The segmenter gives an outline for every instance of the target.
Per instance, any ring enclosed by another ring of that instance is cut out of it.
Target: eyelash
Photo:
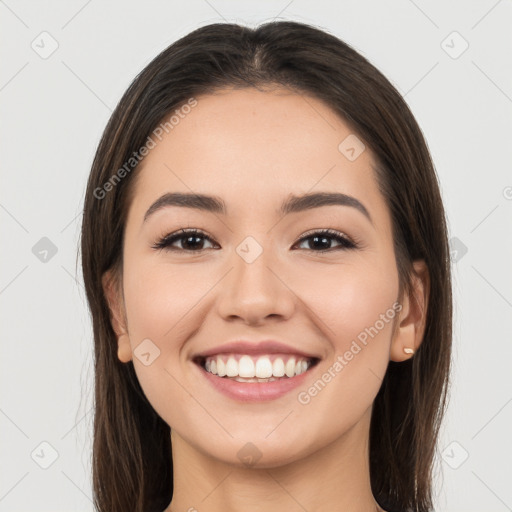
[[[319,253],[331,252],[337,250],[357,249],[361,246],[357,240],[352,240],[338,231],[331,229],[323,229],[305,233],[301,238],[294,242],[294,245],[314,237],[328,237],[333,239],[342,245],[332,248],[319,250],[305,249],[309,251]],[[182,229],[178,232],[174,232],[163,237],[151,247],[156,250],[162,250],[192,252],[199,253],[207,249],[192,250],[188,249],[172,248],[171,244],[178,240],[182,240],[191,236],[196,236],[201,237],[213,243],[212,239],[202,231],[198,229]]]

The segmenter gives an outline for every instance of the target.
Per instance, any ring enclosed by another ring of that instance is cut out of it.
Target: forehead
[[[346,153],[347,144],[359,152],[363,147],[351,127],[323,102],[313,97],[279,89],[264,92],[253,89],[225,90],[197,97],[197,105],[174,118],[172,128],[158,140],[140,165],[132,208],[140,218],[151,204],[164,193],[172,191],[200,193],[222,197],[228,207],[228,213],[235,215],[257,206],[274,212],[288,194],[303,194],[308,192],[332,190],[355,196],[373,212],[372,217],[385,213],[385,205],[377,187],[373,170],[374,160],[368,147],[354,160],[353,153]]]

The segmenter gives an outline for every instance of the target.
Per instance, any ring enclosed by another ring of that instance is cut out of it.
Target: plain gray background
[[[78,237],[86,181],[96,146],[114,106],[137,73],[165,47],[199,26],[218,21],[238,22],[251,26],[273,18],[303,21],[327,30],[351,44],[381,70],[405,97],[425,134],[435,162],[448,215],[452,251],[455,307],[454,330],[454,367],[450,406],[442,434],[438,462],[437,511],[496,512],[512,510],[511,430],[512,410],[511,360],[512,356],[512,174],[511,170],[512,100],[511,36],[512,8],[510,0],[449,2],[416,0],[376,1],[254,1],[196,0],[188,2],[162,1],[26,1],[0,0],[1,67],[0,74],[2,185],[0,189],[0,216],[2,236],[0,291],[2,353],[0,409],[1,447],[0,511],[92,511],[90,476],[92,380],[92,334],[80,270],[76,265]]]

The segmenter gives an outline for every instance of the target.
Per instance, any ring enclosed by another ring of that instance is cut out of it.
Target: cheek
[[[329,279],[316,279],[318,293],[307,305],[321,316],[324,334],[330,343],[330,355],[323,365],[323,371],[309,388],[300,389],[297,397],[301,407],[300,411],[308,417],[312,431],[323,429],[326,436],[335,436],[341,431],[348,429],[368,410],[379,390],[389,362],[389,353],[394,321],[397,320],[400,308],[396,300],[398,292],[397,276],[392,265],[384,273],[379,266],[368,266],[332,275]],[[325,421],[327,416],[331,422],[327,425]]]
[[[160,341],[172,339],[174,331],[179,331],[180,323],[207,292],[211,286],[211,277],[206,269],[200,266],[184,268],[184,265],[174,264],[153,264],[141,260],[139,264],[127,262],[124,278],[124,287],[126,308],[129,321],[129,328],[132,344],[142,337],[155,339],[156,344]]]
[[[205,273],[191,268],[186,272],[183,265],[156,264],[148,259],[131,257],[125,260],[124,285],[125,301],[130,341],[132,347],[134,368],[139,382],[147,398],[159,415],[169,424],[179,424],[179,417],[189,398],[180,383],[185,382],[184,369],[181,364],[181,349],[191,330],[190,322],[200,322],[194,308],[211,285],[211,279]],[[145,359],[144,354],[149,352],[150,356]]]
[[[202,300],[212,288],[217,280],[207,265],[189,265],[162,262],[140,257],[134,251],[125,258],[123,284],[130,342],[132,347],[134,367],[139,381],[148,399],[160,414],[171,414],[167,421],[174,421],[167,402],[170,396],[177,402],[187,399],[178,383],[184,381],[184,373],[182,348],[194,329],[201,325],[204,316],[201,309]],[[149,352],[150,356],[140,356]]]
[[[354,264],[333,266],[322,271],[317,269],[313,272],[302,272],[302,276],[294,289],[300,297],[315,314],[319,321],[319,325],[323,325],[326,336],[332,341],[333,349],[338,353],[349,349],[351,341],[358,338],[364,342],[365,334],[369,329],[376,335],[372,327],[377,327],[379,339],[390,341],[392,319],[396,316],[396,310],[392,308],[398,294],[398,277],[394,261],[387,258],[379,258],[379,261],[361,260]]]

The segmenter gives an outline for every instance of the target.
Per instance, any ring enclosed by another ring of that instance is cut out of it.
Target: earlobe
[[[411,289],[409,293],[405,292],[402,303],[402,308],[390,350],[390,360],[400,362],[411,358],[422,343],[425,329],[430,287],[428,268],[423,260],[413,262],[414,271],[411,280]]]
[[[132,351],[126,323],[126,319],[124,311],[124,305],[118,282],[115,275],[109,270],[102,276],[102,285],[104,293],[110,312],[110,319],[112,327],[117,337],[118,347],[118,357],[121,362],[129,362],[132,358]]]
[[[128,335],[123,335],[118,338],[118,358],[121,362],[126,363],[132,360],[132,350],[130,342]]]

